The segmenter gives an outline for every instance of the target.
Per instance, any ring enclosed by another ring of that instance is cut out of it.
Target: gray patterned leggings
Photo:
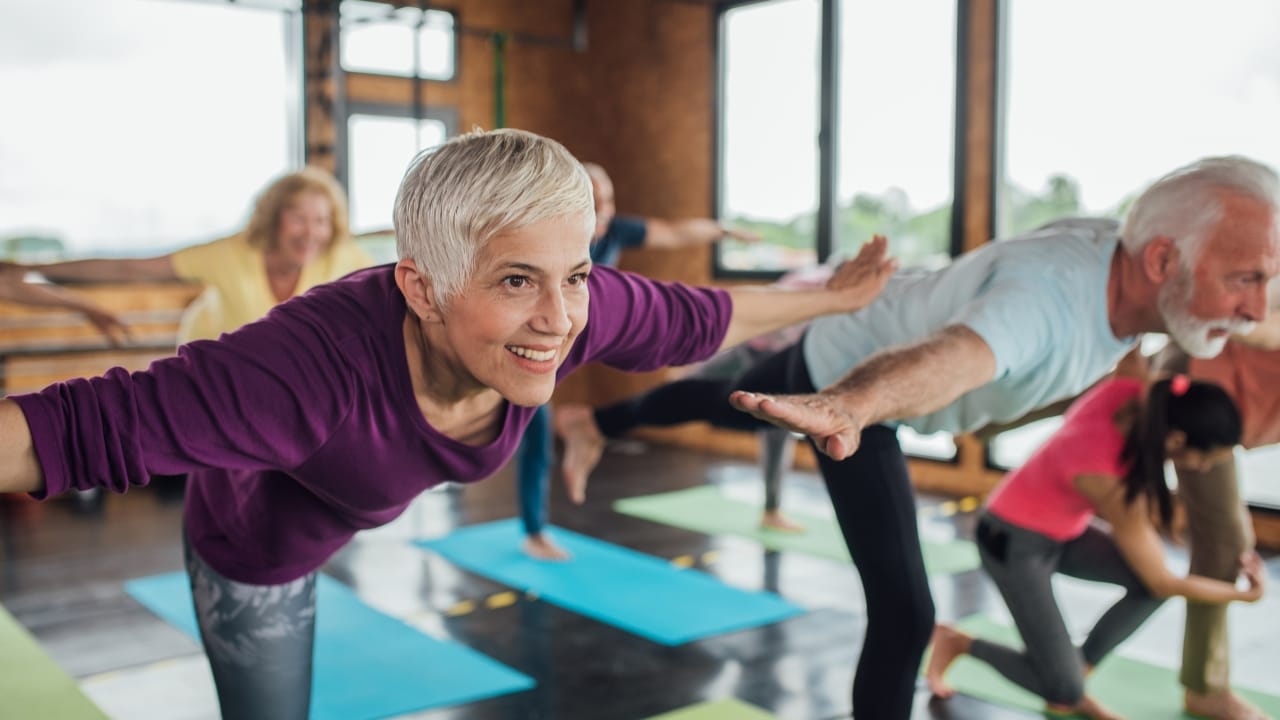
[[[316,572],[282,585],[259,586],[239,583],[221,576],[197,556],[184,534],[184,553],[200,631],[217,690],[222,717],[226,720],[306,720],[309,714],[316,605]]]
[[[1163,602],[1148,592],[1108,534],[1092,526],[1077,538],[1062,543],[1036,532],[1016,526],[984,510],[977,528],[977,542],[982,564],[1002,594],[1026,648],[1021,650],[975,637],[969,652],[1014,682],[1054,704],[1076,705],[1084,695],[1085,666],[1093,667],[1135,631]],[[1075,646],[1054,595],[1050,578],[1057,573],[1097,582],[1119,585],[1126,591],[1097,621],[1081,647]]]

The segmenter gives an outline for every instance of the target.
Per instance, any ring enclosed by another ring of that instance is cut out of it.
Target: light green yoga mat
[[[752,705],[731,698],[724,700],[705,702],[649,718],[648,720],[776,720],[775,716],[764,711]]]
[[[42,720],[107,720],[107,716],[82,693],[76,682],[51,660],[35,640],[4,608],[0,606],[0,718],[38,718]]]
[[[1159,667],[1114,654],[1102,662],[1086,682],[1087,692],[1109,709],[1125,717],[1158,720],[1191,719],[1195,717],[1182,712],[1182,691],[1175,669]],[[1039,712],[1044,710],[1043,700],[1008,681],[987,665],[967,656],[958,659],[949,670],[945,678],[957,691],[993,703]],[[1016,629],[999,623],[984,615],[974,615],[956,624],[959,628],[973,635],[1021,647]],[[1235,691],[1270,715],[1280,717],[1280,698],[1263,693],[1237,687]]]
[[[695,488],[654,495],[629,498],[615,502],[614,509],[618,512],[686,529],[713,535],[733,535],[754,540],[772,550],[798,552],[847,563],[851,561],[835,519],[787,513],[807,529],[803,534],[760,529],[760,506],[725,497],[719,488],[714,486],[700,486]],[[926,567],[930,575],[954,574],[978,568],[980,564],[976,548],[971,542],[960,540],[941,543],[921,539]]]

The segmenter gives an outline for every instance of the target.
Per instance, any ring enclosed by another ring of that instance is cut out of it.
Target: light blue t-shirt
[[[859,312],[815,319],[804,339],[804,354],[811,378],[818,389],[831,385],[871,354],[893,346],[917,341],[949,325],[964,325],[978,334],[991,348],[997,361],[994,379],[934,413],[899,421],[922,433],[972,431],[992,422],[1009,422],[1050,403],[1076,395],[1104,376],[1135,343],[1135,337],[1115,338],[1111,332],[1107,308],[1107,283],[1112,257],[1118,245],[1118,226],[1114,221],[1082,218],[1059,221],[1017,238],[992,243],[965,254],[946,267],[934,272],[902,272],[892,278],[879,299]]]

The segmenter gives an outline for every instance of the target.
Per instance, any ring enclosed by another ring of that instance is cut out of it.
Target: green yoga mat
[[[1160,667],[1114,654],[1102,662],[1086,682],[1087,691],[1107,708],[1125,717],[1155,720],[1194,719],[1182,711],[1182,691],[1175,669]],[[970,657],[965,656],[958,659],[949,670],[945,678],[957,691],[992,703],[1018,708],[1037,713],[1044,710],[1043,700],[1008,681],[987,665]],[[973,635],[1012,645],[1021,646],[1016,629],[999,623],[984,615],[973,615],[956,624],[959,628]],[[1280,697],[1237,687],[1236,691],[1269,715],[1280,717]]]
[[[776,720],[775,716],[764,711],[754,706],[735,699],[731,698],[722,700],[705,702],[649,718],[648,720]]]
[[[39,718],[43,720],[108,720],[106,715],[82,693],[76,682],[49,658],[37,642],[4,608],[0,606],[0,716],[7,718]]]
[[[801,534],[759,528],[760,506],[725,497],[719,488],[714,486],[702,486],[684,490],[620,500],[613,505],[618,512],[681,528],[714,535],[732,535],[751,539],[772,550],[798,552],[847,563],[851,561],[835,519],[788,513],[807,530]],[[959,540],[942,543],[921,539],[927,572],[932,575],[954,574],[978,568],[980,564],[976,548],[971,542]]]

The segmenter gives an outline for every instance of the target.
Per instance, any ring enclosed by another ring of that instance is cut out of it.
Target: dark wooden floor
[[[525,595],[510,606],[455,615],[448,612],[463,600],[481,600],[506,588],[408,546],[409,539],[439,536],[458,526],[516,515],[514,484],[508,471],[477,485],[428,493],[392,525],[362,535],[328,564],[324,572],[353,587],[371,605],[435,635],[450,637],[537,679],[535,690],[410,716],[438,720],[577,718],[636,720],[711,699],[735,697],[787,719],[847,718],[852,674],[865,621],[861,589],[852,567],[798,554],[766,552],[753,542],[688,532],[612,512],[612,500],[715,482],[746,496],[760,493],[757,475],[750,464],[682,450],[630,443],[611,449],[595,477],[586,506],[570,506],[558,485],[553,492],[552,520],[556,525],[663,558],[685,555],[714,559],[698,566],[736,586],[774,590],[809,611],[782,623],[666,648]],[[41,504],[21,498],[0,498],[0,600],[99,704],[121,720],[216,718],[216,708],[199,647],[126,596],[123,580],[180,569],[180,488],[154,487],[84,506],[73,496]],[[1253,612],[1248,642],[1234,663],[1238,680],[1276,684],[1274,670],[1280,657],[1280,612]],[[980,570],[933,580],[940,619],[953,619],[988,610],[1002,612],[1002,602]],[[931,702],[922,688],[914,717],[998,720],[1037,717],[963,697]],[[1148,658],[1176,654],[1181,606],[1165,609],[1123,649]],[[796,512],[830,513],[823,488],[815,475],[794,472],[787,480],[783,505]],[[971,537],[972,514],[935,512],[942,498],[921,497],[922,533]],[[1084,609],[1106,600],[1068,588],[1064,606]]]

